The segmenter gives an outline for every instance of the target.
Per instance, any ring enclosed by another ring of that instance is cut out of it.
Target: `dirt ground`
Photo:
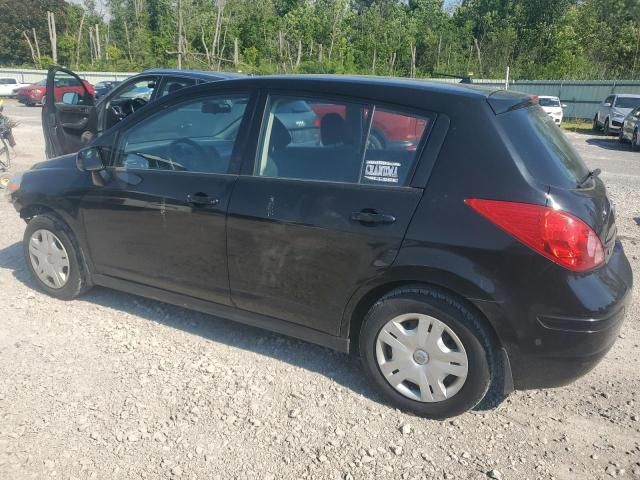
[[[367,383],[357,359],[296,340],[120,292],[97,287],[77,301],[61,302],[36,291],[27,271],[20,247],[24,226],[11,205],[0,198],[0,450],[0,479],[153,479],[157,478],[212,479],[365,479],[369,478],[410,479],[561,479],[640,478],[640,303],[634,301],[615,347],[595,370],[569,387],[551,390],[515,392],[495,410],[471,412],[449,421],[430,421],[407,415],[386,405]],[[640,279],[640,156],[612,139],[571,132],[570,137],[591,168],[600,167],[617,207],[619,233],[636,275]],[[39,108],[27,108],[8,101],[4,112],[18,121],[15,172],[44,158]]]

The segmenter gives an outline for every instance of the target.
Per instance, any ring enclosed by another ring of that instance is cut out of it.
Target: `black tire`
[[[632,136],[631,145],[631,149],[634,151],[639,151],[640,149],[639,141],[640,139],[638,137],[640,134],[636,128]]]
[[[608,117],[605,121],[603,128],[603,131],[604,135],[608,136],[611,135],[610,128],[610,123]]]
[[[360,355],[365,371],[377,388],[391,404],[399,408],[427,418],[442,419],[461,414],[479,404],[486,395],[499,368],[497,350],[491,335],[479,315],[453,296],[436,288],[420,286],[397,289],[384,296],[368,311],[362,326],[359,343]],[[446,324],[458,337],[463,345],[468,357],[468,372],[465,382],[459,391],[449,398],[438,402],[428,403],[411,399],[396,391],[387,381],[381,372],[375,354],[377,337],[380,331],[389,320],[406,313],[428,314]]]
[[[86,266],[80,248],[72,231],[65,222],[55,215],[50,213],[46,213],[36,216],[30,220],[26,227],[23,239],[23,250],[26,263],[38,288],[51,296],[64,300],[70,300],[76,298],[90,288]],[[35,272],[29,252],[29,243],[33,234],[39,230],[48,230],[56,235],[64,247],[68,255],[69,263],[69,271],[66,283],[60,288],[53,288],[44,283]]]
[[[618,138],[619,143],[625,144],[623,143],[628,143],[626,139],[624,137],[624,132],[622,128],[618,136]]]
[[[593,119],[592,129],[596,132],[600,131],[600,127],[598,123],[598,117],[596,114]]]

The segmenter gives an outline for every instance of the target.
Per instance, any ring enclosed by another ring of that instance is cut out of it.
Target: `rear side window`
[[[272,96],[269,100],[264,118],[254,174],[258,176],[389,186],[402,186],[407,185],[416,160],[417,149],[431,122],[430,117],[406,114],[370,104],[332,101],[314,98],[287,96]]]
[[[518,155],[525,165],[530,174],[541,183],[566,188],[575,188],[579,182],[585,178],[589,171],[580,156],[553,120],[538,106],[531,106],[497,116],[498,121],[502,124]]]

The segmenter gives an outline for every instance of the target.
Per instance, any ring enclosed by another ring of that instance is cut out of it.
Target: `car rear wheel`
[[[491,384],[494,367],[494,347],[489,334],[481,319],[456,298],[437,289],[421,287],[400,289],[387,294],[372,307],[365,318],[360,337],[360,352],[365,370],[383,395],[397,407],[428,418],[440,419],[458,415],[474,407],[483,399]]]
[[[50,214],[43,214],[35,217],[28,223],[24,236],[23,247],[26,262],[31,273],[39,288],[53,297],[65,300],[73,299],[85,291],[88,287],[86,267],[73,233],[67,225],[54,215]]]

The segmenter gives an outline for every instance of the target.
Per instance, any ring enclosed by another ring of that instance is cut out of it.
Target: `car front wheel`
[[[440,419],[458,415],[476,406],[485,396],[492,382],[492,373],[495,369],[495,349],[489,333],[478,315],[456,298],[440,290],[427,287],[397,289],[386,295],[371,308],[364,321],[360,337],[360,352],[366,372],[385,397],[397,407],[428,418]]]
[[[640,137],[639,133],[637,129],[635,129],[632,136],[631,144],[632,150],[636,151],[640,151]]]
[[[70,228],[56,216],[51,214],[43,214],[35,217],[29,222],[25,231],[23,242],[24,256],[29,269],[38,287],[46,293],[54,297],[65,300],[73,299],[85,291],[88,287],[86,270],[79,247]]]
[[[598,122],[598,117],[596,114],[593,119],[592,129],[597,132],[598,130],[599,132],[600,128]]]
[[[603,128],[603,131],[604,135],[608,135],[607,136],[611,134],[610,129],[610,125],[608,117],[605,121]]]

